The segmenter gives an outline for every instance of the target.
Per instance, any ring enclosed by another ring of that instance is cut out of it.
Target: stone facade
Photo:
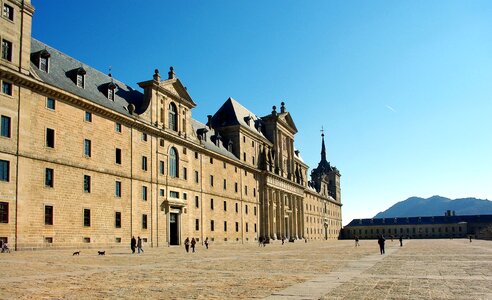
[[[0,147],[0,238],[17,249],[101,247],[127,247],[132,236],[141,236],[148,246],[157,247],[182,244],[186,237],[233,243],[255,242],[261,237],[271,241],[282,238],[319,240],[339,238],[341,226],[340,174],[332,169],[326,175],[308,180],[308,168],[293,145],[297,130],[290,114],[282,102],[279,113],[274,106],[272,114],[259,118],[230,97],[204,125],[191,117],[196,104],[171,68],[165,79],[156,69],[151,79],[138,83],[144,92],[137,91],[108,75],[102,73],[30,37],[33,9],[28,1],[3,0],[0,37],[3,42],[0,63],[2,133]],[[320,181],[329,186],[328,190],[317,189]]]

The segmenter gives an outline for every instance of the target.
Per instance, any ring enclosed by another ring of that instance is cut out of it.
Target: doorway
[[[170,231],[170,245],[179,245],[179,226],[178,222],[179,218],[178,219],[179,214],[177,213],[170,213],[169,225]]]

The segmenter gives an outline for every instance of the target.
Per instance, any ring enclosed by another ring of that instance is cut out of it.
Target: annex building
[[[355,219],[343,228],[343,238],[352,239],[356,237],[363,239],[376,239],[381,235],[388,237],[392,236],[397,237],[403,236],[405,238],[465,238],[470,236],[481,239],[492,239],[492,215],[458,215],[447,213],[443,216],[402,217],[389,218]]]
[[[271,241],[283,238],[317,240],[338,239],[341,228],[341,209],[340,172],[327,161],[323,136],[320,164],[311,174],[295,145],[296,126],[284,103],[267,115],[259,117],[232,98],[227,99],[204,124],[193,118],[193,110],[197,105],[171,67],[165,77],[157,70],[138,83],[142,91],[135,90],[108,74],[102,73],[31,37],[31,26],[34,10],[29,1],[1,0],[0,114],[1,118],[0,153],[0,238],[15,249],[105,247],[128,246],[132,236],[140,236],[148,246],[159,247],[181,244],[187,236],[203,241],[206,237],[218,243],[252,243],[261,237]]]

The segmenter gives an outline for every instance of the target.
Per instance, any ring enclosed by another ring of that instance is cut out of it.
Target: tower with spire
[[[322,127],[321,132],[322,141],[321,152],[321,159],[317,167],[311,171],[311,186],[315,188],[317,192],[323,194],[321,195],[330,196],[336,200],[336,201],[341,202],[340,179],[341,175],[338,169],[330,164],[326,158],[326,150],[324,138],[324,131]]]

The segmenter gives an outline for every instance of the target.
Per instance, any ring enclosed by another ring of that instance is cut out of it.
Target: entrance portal
[[[169,226],[170,240],[169,238],[170,245],[179,245],[179,229],[178,222],[179,218],[178,217],[178,213],[170,213]]]

